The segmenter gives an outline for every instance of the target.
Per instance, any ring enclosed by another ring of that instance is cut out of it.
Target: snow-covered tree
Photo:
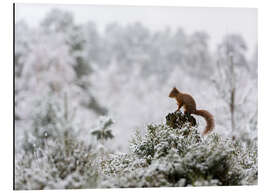
[[[226,107],[219,112],[228,112],[226,113],[217,113],[220,115],[224,115],[220,119],[224,120],[229,119],[232,124],[225,126],[231,128],[230,136],[231,135],[235,137],[239,135],[243,130],[253,130],[251,137],[256,137],[256,127],[248,129],[250,125],[249,122],[256,122],[257,116],[257,77],[251,76],[253,72],[249,71],[249,65],[247,60],[245,54],[247,47],[242,37],[238,35],[229,35],[224,38],[222,43],[218,46],[217,59],[216,72],[213,78],[213,82],[218,92],[219,96],[223,101],[224,106],[220,104],[220,107]],[[231,115],[229,117],[225,115]],[[223,124],[227,124],[224,121]]]
[[[196,32],[190,36],[188,40],[188,42],[186,48],[188,50],[186,54],[187,62],[191,75],[200,77],[203,78],[201,79],[206,78],[213,74],[214,68],[212,60],[211,62],[211,57],[208,45],[209,37],[208,33],[202,32]]]

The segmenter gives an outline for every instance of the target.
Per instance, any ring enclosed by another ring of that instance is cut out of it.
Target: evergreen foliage
[[[93,149],[93,144],[87,143],[81,139],[81,134],[76,133],[76,124],[74,121],[75,111],[68,108],[68,101],[65,94],[64,103],[59,103],[54,97],[50,97],[50,100],[44,101],[37,104],[38,108],[37,112],[34,113],[34,121],[27,133],[25,132],[22,149],[18,150],[15,157],[15,186],[17,190],[48,189],[58,189],[93,188],[97,186],[97,181],[98,173],[95,161],[96,157],[96,153]]]
[[[106,187],[151,187],[170,186],[174,187],[181,186],[237,185],[248,185],[257,183],[257,150],[255,145],[252,149],[247,149],[235,140],[228,139],[224,139],[216,133],[211,133],[206,137],[202,137],[195,127],[188,121],[182,121],[187,118],[182,113],[173,113],[167,115],[166,120],[167,124],[162,124],[156,125],[154,124],[148,125],[144,138],[137,134],[134,138],[131,144],[131,152],[126,154],[114,154],[107,160],[102,163],[102,167],[104,172],[104,181],[101,186]],[[176,117],[177,127],[170,126],[172,123],[171,118]]]
[[[114,137],[112,133],[112,130],[108,129],[113,123],[112,119],[107,117],[101,117],[100,122],[97,128],[93,131],[92,130],[92,135],[96,136],[97,140],[103,140],[112,139]]]

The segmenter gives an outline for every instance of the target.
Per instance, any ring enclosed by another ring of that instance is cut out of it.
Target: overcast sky
[[[41,19],[53,8],[57,8],[70,11],[74,14],[75,21],[79,23],[84,23],[90,20],[95,22],[100,30],[103,30],[106,24],[115,21],[123,25],[133,22],[139,21],[152,30],[160,30],[168,26],[173,30],[179,27],[182,27],[186,33],[190,34],[196,31],[206,31],[210,36],[210,45],[211,49],[215,48],[217,43],[221,41],[223,36],[230,33],[237,33],[243,36],[249,48],[249,53],[253,52],[254,47],[257,43],[257,9],[247,8],[197,8],[175,7],[150,7],[128,6],[103,6],[81,5],[32,4],[16,4],[16,21],[23,19],[31,26],[37,26]]]

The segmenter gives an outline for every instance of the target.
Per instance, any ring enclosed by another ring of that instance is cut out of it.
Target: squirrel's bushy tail
[[[207,123],[206,127],[203,133],[203,135],[204,135],[213,130],[214,126],[215,125],[213,116],[208,111],[204,110],[196,110],[196,112],[194,114],[204,117]]]

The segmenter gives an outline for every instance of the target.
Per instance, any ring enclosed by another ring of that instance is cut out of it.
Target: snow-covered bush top
[[[104,182],[99,186],[104,187],[149,187],[172,186],[191,186],[214,185],[239,185],[256,184],[257,177],[256,144],[252,150],[245,149],[236,141],[228,139],[222,139],[217,133],[212,133],[205,137],[202,137],[195,127],[185,120],[185,116],[180,113],[168,114],[167,119],[167,124],[154,125],[155,124],[148,125],[144,138],[137,133],[130,146],[132,152],[125,154],[116,154],[110,155],[110,158],[102,163]],[[167,125],[173,122],[169,119],[172,115],[177,117],[178,128],[174,128]]]

